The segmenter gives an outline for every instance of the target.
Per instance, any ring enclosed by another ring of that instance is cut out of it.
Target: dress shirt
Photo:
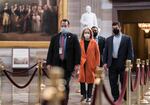
[[[98,34],[94,39],[95,39],[97,43],[97,45],[99,41],[98,38]]]
[[[113,48],[112,57],[114,58],[118,58],[118,52],[120,45],[122,36],[121,32],[119,35],[115,35],[113,38]]]
[[[61,48],[63,46],[64,48],[63,47],[64,51],[63,49],[64,59],[66,58],[66,47],[67,35],[66,33],[62,33],[59,40],[60,46]],[[61,45],[62,44],[61,39],[63,34],[64,38],[64,45]]]

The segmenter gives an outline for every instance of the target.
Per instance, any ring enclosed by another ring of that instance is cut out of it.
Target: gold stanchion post
[[[40,59],[38,59],[38,103],[41,103],[41,91],[42,77],[42,60]]]
[[[145,89],[144,85],[144,83],[141,87],[141,98],[140,102],[143,104],[148,104],[149,102],[145,99],[144,94],[144,87]],[[142,60],[142,68],[145,68],[145,60]]]
[[[127,82],[128,80],[127,93],[127,105],[131,105],[131,60],[126,60],[126,70],[128,73],[128,77]]]
[[[149,66],[149,59],[146,59],[146,63],[145,67],[147,72],[146,74],[148,75],[148,73],[147,66]],[[147,78],[146,83],[146,89],[148,89],[148,76],[147,76],[146,80]]]
[[[149,75],[148,73],[148,77],[147,82],[148,82],[146,86],[146,90],[147,88],[148,90],[145,94],[145,95],[148,99],[149,101],[150,99],[150,92],[149,83],[150,85],[149,80]],[[149,66],[149,59],[147,59],[146,62],[146,66]],[[149,72],[149,70],[147,71]]]
[[[43,92],[42,96],[42,100],[47,102],[48,104],[45,105],[60,105],[62,100],[64,99],[65,95],[65,85],[64,87],[65,82],[63,78],[62,80],[64,74],[62,69],[58,67],[53,67],[50,71],[49,75],[50,77],[50,87],[46,88]]]
[[[0,64],[0,105],[2,105],[2,83],[1,85],[2,81],[2,72],[4,69],[5,68],[3,64]]]
[[[141,93],[140,89],[141,91],[140,86],[140,80],[139,82],[138,85],[139,83],[137,90],[137,105],[140,105]],[[141,60],[139,59],[136,60],[137,68],[140,68]],[[139,70],[139,72],[140,72],[140,71]]]
[[[98,90],[96,95],[97,99],[95,99],[95,100],[97,104],[95,105],[102,105],[102,97],[103,85],[104,73],[104,69],[102,67],[98,67],[96,68],[95,77],[96,75],[95,84],[98,86]]]

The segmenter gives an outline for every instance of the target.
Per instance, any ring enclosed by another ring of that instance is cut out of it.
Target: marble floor
[[[30,85],[23,89],[15,88],[17,87],[13,86],[6,76],[5,77],[3,73],[3,76],[0,77],[0,105],[34,105],[39,102],[38,101],[37,97],[38,97],[38,79],[36,75]],[[80,100],[81,96],[79,92],[78,93],[79,88],[79,84],[75,78],[72,78],[71,83],[70,81],[70,85],[71,93],[70,94],[69,105],[89,105],[87,104],[80,103]],[[24,85],[28,80],[30,78],[30,74],[29,76],[11,76],[16,83],[20,85]],[[136,104],[137,100],[137,92],[132,92],[131,98],[132,100],[132,105],[138,105]],[[104,82],[107,87],[107,91],[108,90],[110,95],[111,95],[110,90],[109,82],[107,76]],[[42,81],[47,87],[49,85],[49,81],[46,76],[43,76]],[[102,95],[102,105],[110,105],[103,94]],[[140,104],[143,105],[150,105],[150,103],[147,104]],[[124,101],[122,105],[126,105]],[[99,105],[98,103],[95,105]],[[147,99],[149,98],[148,96]],[[150,102],[150,98],[149,101]]]

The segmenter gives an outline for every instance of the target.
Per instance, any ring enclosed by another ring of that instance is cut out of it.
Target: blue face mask
[[[64,33],[68,33],[69,31],[69,29],[65,27],[61,27],[61,32]]]

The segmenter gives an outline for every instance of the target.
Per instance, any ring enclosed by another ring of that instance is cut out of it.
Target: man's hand
[[[105,64],[103,65],[104,69],[104,70],[108,71],[108,69],[107,64]]]
[[[75,65],[73,74],[72,75],[73,77],[77,77],[79,74],[80,65]]]
[[[74,69],[75,71],[79,71],[80,67],[80,65],[75,65]]]
[[[50,70],[51,69],[51,65],[47,65],[47,70]]]

